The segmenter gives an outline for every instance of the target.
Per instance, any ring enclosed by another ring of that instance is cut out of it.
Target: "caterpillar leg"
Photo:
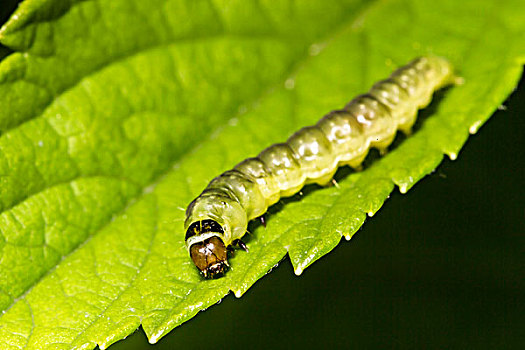
[[[245,243],[240,239],[237,239],[232,242],[232,245],[236,245],[246,252],[249,252],[249,250]]]
[[[313,179],[309,179],[304,183],[308,184],[311,183],[315,183],[323,187],[328,186],[332,181],[333,177],[335,174],[337,170],[337,168],[336,166],[333,170],[319,178]]]
[[[383,139],[371,142],[371,146],[377,148],[381,156],[385,155],[388,151],[388,148],[395,138],[396,134],[394,130],[391,134],[383,138]]]
[[[402,133],[403,131],[403,134],[407,137],[411,136],[412,132],[412,126],[401,127],[401,125],[399,128]]]
[[[361,171],[362,169],[362,163],[368,154],[368,149],[366,149],[366,151],[352,159],[343,163],[342,165],[348,165],[357,171]]]

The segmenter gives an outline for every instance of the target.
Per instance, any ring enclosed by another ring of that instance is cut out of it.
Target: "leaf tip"
[[[299,276],[303,273],[304,269],[305,268],[301,265],[300,265],[296,267],[294,271],[294,273],[298,276]]]
[[[0,42],[4,40],[6,36],[7,33],[8,35],[11,28],[9,28],[14,26],[16,30],[16,24],[19,20],[20,17],[17,10],[2,26],[1,26],[0,27]],[[10,31],[13,32],[13,30]]]
[[[151,344],[154,344],[158,342],[158,341],[162,336],[162,332],[159,332],[159,333],[151,335],[152,336],[148,338],[148,342]]]
[[[5,27],[6,29],[5,24],[4,26],[0,26],[0,42],[2,42],[5,36]]]
[[[481,126],[483,122],[482,120],[479,120],[475,122],[469,127],[469,133],[472,135],[476,133],[478,133],[477,132]]]

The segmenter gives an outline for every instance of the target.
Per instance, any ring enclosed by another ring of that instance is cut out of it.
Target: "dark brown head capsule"
[[[210,279],[222,276],[229,266],[227,260],[227,250],[221,238],[217,236],[213,236],[206,239],[201,242],[193,244],[190,248],[190,255],[194,263],[201,272],[204,277]]]
[[[205,278],[214,278],[222,276],[229,266],[227,260],[227,249],[223,241],[220,236],[224,233],[223,229],[216,221],[208,219],[192,223],[188,228],[186,234],[186,241],[191,244],[190,249],[190,255],[194,263]]]

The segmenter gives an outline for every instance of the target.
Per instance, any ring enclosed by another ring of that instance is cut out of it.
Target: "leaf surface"
[[[353,1],[315,2],[258,2],[132,1],[46,1],[26,0],[0,32],[1,43],[17,51],[0,62],[0,119],[0,221],[2,258],[0,262],[0,305],[5,312],[0,321],[0,344],[5,348],[104,348],[134,331],[141,323],[151,343],[233,291],[240,296],[288,253],[297,274],[336,246],[343,236],[350,239],[367,217],[377,211],[397,184],[404,193],[438,165],[445,153],[455,159],[469,134],[475,132],[517,85],[525,57],[522,2],[463,2],[387,1],[376,3]],[[186,205],[206,186],[210,179],[274,142],[283,141],[299,127],[315,123],[325,112],[342,107],[347,101],[416,56],[428,53],[445,56],[453,62],[466,83],[438,94],[435,103],[425,110],[413,135],[397,145],[387,156],[368,162],[364,172],[340,174],[339,187],[305,189],[305,195],[285,200],[271,208],[267,227],[251,224],[250,253],[239,252],[231,259],[232,269],[224,278],[203,282],[187,255],[182,224]]]

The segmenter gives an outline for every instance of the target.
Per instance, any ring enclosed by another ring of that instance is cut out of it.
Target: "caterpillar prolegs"
[[[273,205],[282,197],[290,196],[298,192],[305,184],[314,183],[325,185],[331,180],[338,167],[348,165],[355,168],[361,164],[372,146],[384,151],[392,142],[398,129],[408,133],[416,119],[418,109],[428,105],[435,91],[454,82],[455,78],[451,64],[445,59],[433,55],[419,58],[396,70],[389,78],[373,85],[369,92],[353,99],[343,109],[330,112],[314,125],[305,127],[296,132],[284,143],[277,143],[265,149],[254,158],[248,158],[212,180],[201,194],[191,202],[186,211],[185,229],[186,233],[185,240],[192,260],[205,278],[214,278],[222,275],[228,268],[227,247],[237,244],[246,249],[241,239],[246,232],[248,221],[264,214],[269,206]]]

